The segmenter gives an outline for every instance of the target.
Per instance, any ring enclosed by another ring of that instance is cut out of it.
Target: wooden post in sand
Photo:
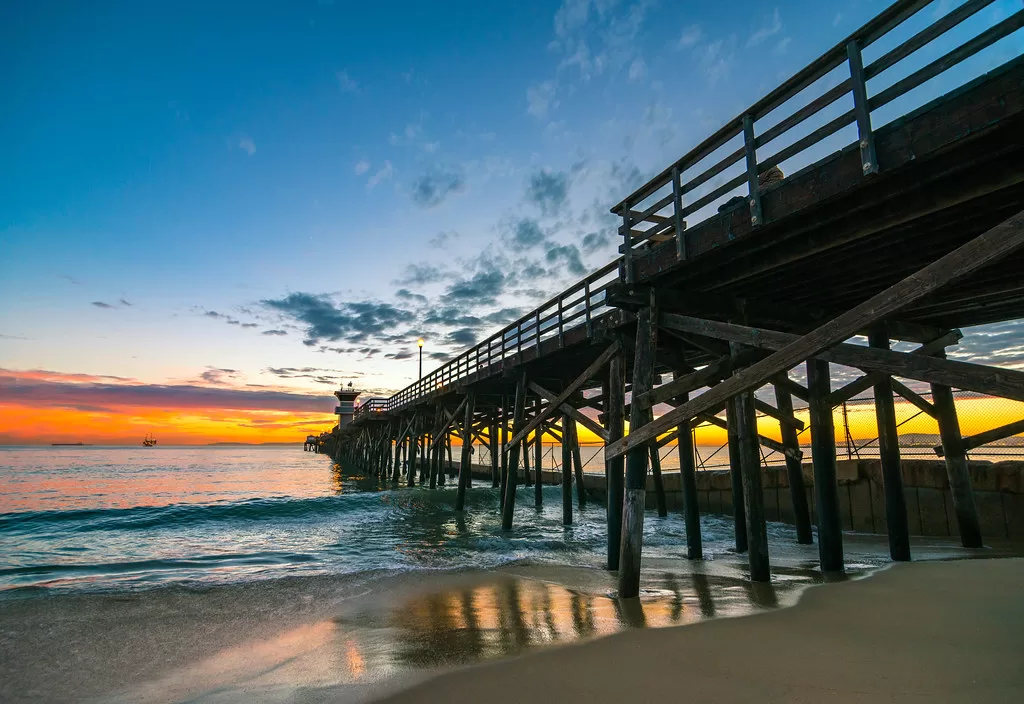
[[[534,487],[534,502],[536,508],[541,508],[543,504],[543,443],[544,427],[543,424],[535,431],[534,454],[534,462],[536,477],[536,481]],[[539,413],[542,402],[539,398],[537,401],[537,409]]]
[[[625,458],[620,456],[606,461],[607,493],[607,566],[609,570],[617,570],[619,565],[622,522]],[[625,379],[623,353],[618,353],[609,360],[607,391],[605,398],[605,423],[610,443],[623,437],[624,431]]]
[[[469,478],[471,471],[472,451],[471,431],[475,397],[473,392],[469,392],[465,409],[465,414],[461,432],[462,436],[462,444],[461,459],[455,506],[456,511],[464,511],[466,490],[469,484]]]
[[[702,542],[698,496],[696,484],[696,467],[692,433],[690,421],[683,421],[677,429],[677,447],[680,469],[680,480],[683,497],[683,508],[687,540],[687,558],[693,560],[702,559]],[[674,399],[675,404],[685,403],[688,399],[688,394],[684,394]],[[675,378],[679,378],[680,374],[675,374]]]
[[[645,444],[638,443],[627,451],[622,530],[618,578],[618,594],[620,598],[633,598],[639,595],[643,530],[646,493],[646,476],[648,457],[648,450]],[[657,328],[654,322],[655,313],[653,304],[640,309],[637,315],[637,322],[632,391],[634,398],[650,391],[653,387]],[[641,408],[639,404],[632,404],[630,416],[631,431],[652,422],[652,413],[650,409]]]
[[[843,547],[836,470],[836,454],[832,408],[829,398],[831,392],[830,383],[829,363],[813,358],[806,363],[807,372],[815,503],[817,516],[820,566],[823,572],[840,572],[844,570]]]
[[[770,582],[770,571],[760,466],[760,453],[757,432],[754,391],[746,391],[739,394],[736,398],[739,443],[741,455],[742,482],[744,499],[748,549],[748,561],[752,582]]]
[[[518,476],[518,467],[522,442],[514,442],[509,449],[507,464],[508,468],[505,487],[502,515],[502,530],[508,530],[512,529]],[[524,423],[525,407],[527,391],[527,381],[525,372],[521,372],[517,383],[514,403],[513,424],[513,432],[518,432]]]
[[[570,416],[566,416],[568,420],[567,432],[569,433],[572,453],[574,474],[576,486],[577,500],[579,506],[581,510],[586,504],[586,498],[582,464],[577,425],[575,420]]]
[[[661,469],[661,462],[660,451],[655,442],[649,445],[651,469],[656,501],[656,505],[659,517],[666,518],[668,514],[667,503]]]
[[[813,544],[813,535],[802,469],[802,461],[794,455],[800,450],[797,429],[788,423],[780,423],[780,432],[783,446],[792,453],[785,455],[785,460],[798,544]],[[777,409],[782,416],[793,417],[793,406],[791,392],[782,383],[774,383],[774,390]]]
[[[561,442],[562,450],[561,483],[562,507],[562,517],[564,525],[571,525],[573,520],[572,497],[572,467],[573,461],[571,443],[570,424],[574,422],[568,413],[564,413],[562,417],[562,435]]]

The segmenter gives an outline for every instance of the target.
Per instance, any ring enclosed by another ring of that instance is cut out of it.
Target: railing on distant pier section
[[[505,363],[515,360],[525,351],[549,339],[557,339],[560,347],[563,342],[566,331],[584,325],[590,328],[594,320],[613,309],[607,303],[607,288],[618,281],[619,260],[615,260],[580,281],[490,337],[386,400],[384,411],[396,411],[428,394],[441,391],[472,374],[488,369],[500,370]]]
[[[380,413],[385,412],[388,400],[385,398],[374,397],[368,399],[355,408],[353,418],[358,419]]]
[[[764,224],[760,198],[768,184],[759,184],[759,179],[776,166],[785,165],[788,170],[809,165],[827,154],[813,148],[844,128],[856,123],[856,135],[850,134],[859,146],[864,175],[877,173],[872,125],[872,114],[913,89],[942,74],[1024,26],[1024,10],[1020,10],[912,71],[915,57],[918,63],[928,59],[921,50],[995,1],[970,0],[935,20],[865,66],[861,52],[931,4],[931,0],[900,0],[733,119],[611,210],[623,219],[618,233],[623,237],[624,275],[628,284],[632,279],[635,247],[675,240],[677,260],[686,260],[686,217],[698,213],[701,223],[716,214],[710,209],[727,196],[737,197],[739,189],[746,185],[745,201],[753,227]],[[869,95],[868,81],[886,72],[890,78],[903,72],[909,72],[873,95]],[[798,137],[792,130],[823,112],[820,126],[805,125],[806,134]],[[789,141],[770,156],[758,158],[757,150],[782,141]],[[824,91],[797,108],[798,96],[811,88]],[[837,75],[821,80],[843,65],[843,80]],[[831,114],[842,110],[841,98],[851,107],[830,119]],[[966,78],[952,86],[944,87],[943,92],[968,82]],[[758,134],[761,120],[772,124]],[[902,107],[895,117],[911,111]],[[841,146],[851,144],[845,136]]]

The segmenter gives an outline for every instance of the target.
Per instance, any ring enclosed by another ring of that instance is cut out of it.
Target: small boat
[[[148,434],[145,438],[141,444],[146,447],[151,447],[157,445],[157,439],[150,434]]]

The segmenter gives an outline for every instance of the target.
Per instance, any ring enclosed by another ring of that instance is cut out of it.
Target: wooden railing
[[[388,399],[375,397],[368,399],[355,408],[353,416],[354,421],[362,418],[385,412],[387,408]]]
[[[970,0],[941,17],[864,67],[861,52],[929,4],[931,0],[900,0],[743,112],[612,209],[623,220],[618,233],[623,236],[624,274],[627,283],[632,282],[634,249],[649,242],[675,241],[677,260],[686,260],[685,218],[711,206],[746,184],[745,201],[753,228],[763,224],[760,197],[764,187],[759,185],[759,178],[769,170],[802,154],[848,125],[855,124],[864,175],[878,172],[871,121],[872,113],[1019,29],[1024,23],[1024,10],[1020,10],[949,51],[870,96],[867,82],[894,67],[995,1]],[[758,158],[757,152],[816,115],[843,98],[852,97],[852,107],[766,157]],[[798,108],[786,104],[821,79],[845,63],[848,77]],[[768,118],[775,123],[759,132],[759,122]],[[742,161],[742,168],[725,173]],[[722,152],[729,152],[709,165]]]
[[[548,340],[556,340],[559,348],[564,342],[566,332],[580,326],[586,326],[589,334],[595,319],[611,310],[607,302],[607,289],[618,281],[619,259],[596,271],[480,343],[386,400],[385,411],[396,411],[427,395],[443,392],[453,384],[481,371],[492,370],[497,373],[507,364],[515,364],[524,352]]]

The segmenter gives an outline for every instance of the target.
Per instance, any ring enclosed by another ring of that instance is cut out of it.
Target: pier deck
[[[611,209],[622,218],[620,258],[392,397],[363,403],[350,427],[333,438],[332,454],[398,481],[407,460],[409,485],[443,483],[442,457],[456,436],[463,444],[461,467],[471,466],[471,442],[492,448],[492,483],[501,487],[503,528],[511,528],[520,472],[528,484],[540,457],[541,434],[562,442],[563,520],[572,522],[574,474],[579,504],[585,502],[576,428],[582,424],[604,440],[608,494],[608,567],[619,571],[620,597],[638,593],[646,487],[652,481],[661,516],[666,510],[658,447],[678,443],[688,557],[702,557],[691,428],[707,421],[728,429],[737,549],[749,553],[752,580],[770,579],[759,466],[761,445],[785,454],[798,541],[818,541],[822,570],[843,570],[832,409],[863,390],[873,389],[892,559],[911,559],[894,407],[894,392],[937,420],[960,538],[966,548],[982,546],[965,449],[1020,433],[1020,420],[965,439],[961,434],[951,387],[1024,401],[1024,372],[948,360],[944,352],[962,338],[961,327],[1024,318],[1024,59],[1020,52],[1024,9],[965,36],[961,30],[991,2],[970,0],[942,17],[921,21],[921,0],[901,0],[792,77]],[[808,425],[813,440],[815,536],[805,493],[797,433]],[[829,371],[834,363],[861,370],[864,376],[837,388]],[[910,101],[940,76],[954,89],[929,100]],[[780,441],[759,434],[757,414],[778,425]],[[456,509],[462,511],[469,470],[460,472]],[[995,63],[984,72],[965,68],[984,55]],[[796,418],[793,407],[806,401],[810,424]],[[913,352],[891,350],[894,340],[921,345]],[[900,379],[930,386],[930,401]],[[774,406],[756,391],[774,391]],[[1004,52],[994,61],[989,46]]]

